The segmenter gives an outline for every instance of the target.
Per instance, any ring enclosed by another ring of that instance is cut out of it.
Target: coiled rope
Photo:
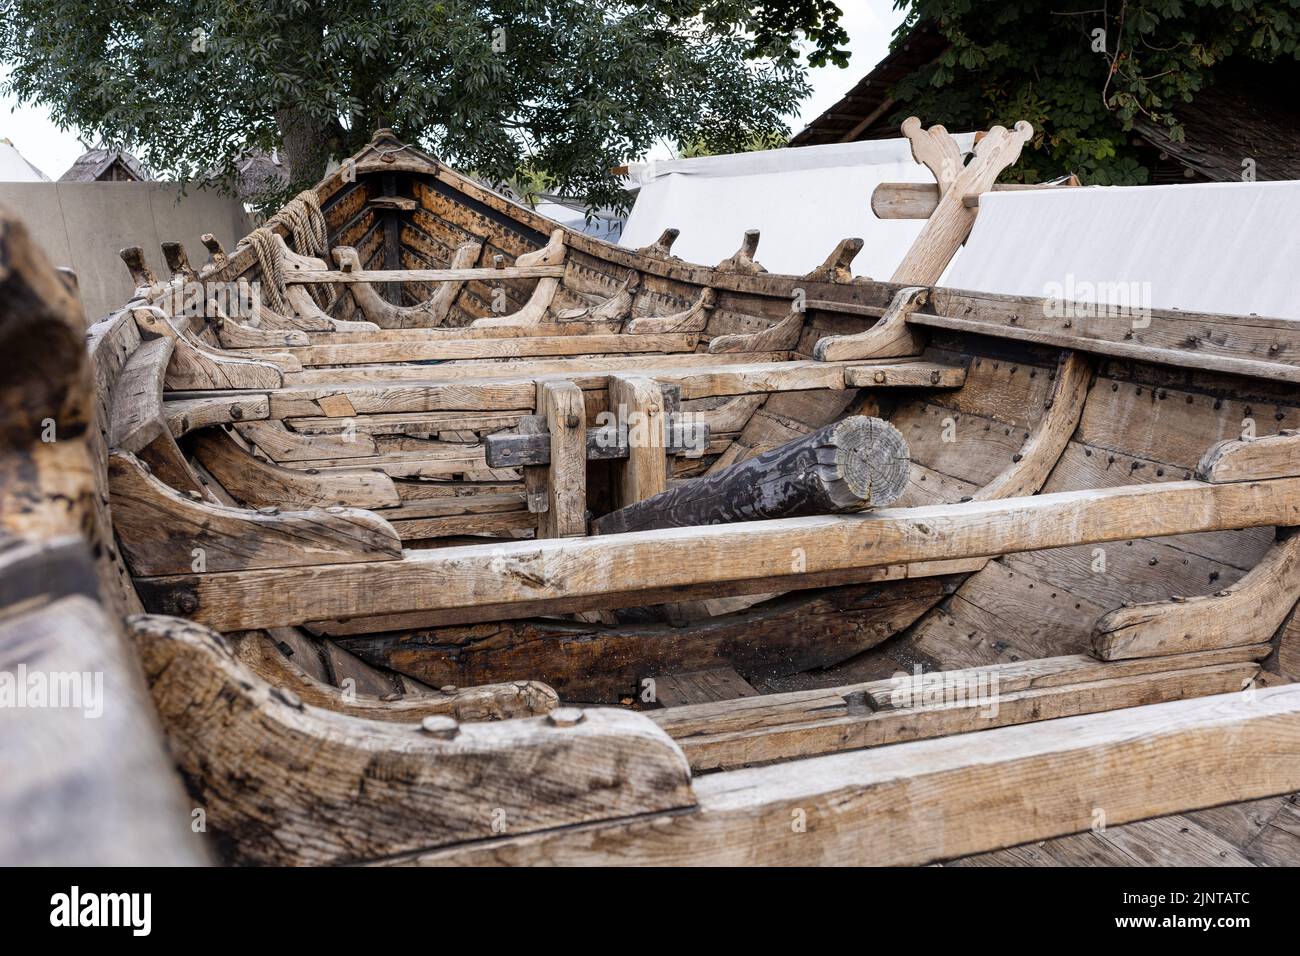
[[[321,258],[328,262],[328,230],[318,197],[314,190],[304,190],[239,243],[240,247],[247,245],[251,247],[261,269],[266,304],[275,312],[288,315],[287,290],[280,253],[274,238],[273,228],[282,224],[290,234],[295,251],[299,254]],[[327,310],[335,304],[337,294],[333,287],[326,285],[325,290],[326,302],[324,306]]]

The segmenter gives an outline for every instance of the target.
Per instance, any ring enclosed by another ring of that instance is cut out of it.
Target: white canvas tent
[[[757,228],[762,234],[756,259],[771,272],[801,275],[821,264],[841,238],[864,238],[865,246],[852,265],[855,275],[887,280],[924,224],[917,220],[877,220],[870,208],[872,190],[882,182],[934,182],[927,168],[913,161],[908,140],[900,138],[647,163],[630,167],[629,174],[641,186],[619,244],[632,249],[652,243],[667,227],[681,230],[672,254],[692,262],[713,265],[735,253],[746,230]],[[955,137],[964,152],[972,148],[973,133]]]
[[[1294,263],[1300,260],[1300,235],[1293,226],[1300,217],[1300,181],[1087,188],[983,194],[974,228],[965,246],[941,282],[953,288],[1131,306],[1300,319],[1300,298],[1295,295]]]
[[[0,139],[0,182],[51,182],[50,178],[24,158],[9,139]]]

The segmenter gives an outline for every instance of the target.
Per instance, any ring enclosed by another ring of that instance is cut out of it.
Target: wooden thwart
[[[301,624],[311,621],[491,604],[505,618],[512,603],[526,603],[534,610],[575,597],[587,599],[624,592],[761,579],[795,587],[816,573],[1003,554],[1100,542],[1259,526],[1300,524],[1300,478],[1216,485],[1187,481],[1048,494],[1031,497],[879,511],[863,515],[806,517],[582,538],[570,541],[501,543],[488,550],[469,547],[406,552],[402,561],[320,568],[307,572],[290,569],[137,581],[149,608],[173,614],[183,593],[195,597],[194,618],[222,630]],[[576,446],[572,460],[586,468]],[[564,501],[566,514],[576,515],[576,508]]]

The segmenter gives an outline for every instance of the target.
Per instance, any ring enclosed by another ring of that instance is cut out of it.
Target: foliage
[[[826,0],[477,0],[376,0],[367,4],[293,0],[134,0],[129,4],[99,0],[0,0],[0,57],[14,65],[0,88],[24,102],[46,103],[57,123],[133,149],[153,168],[182,179],[219,172],[229,177],[240,154],[279,147],[292,172],[291,191],[320,178],[328,159],[353,153],[382,125],[459,166],[501,182],[543,168],[556,187],[600,206],[627,202],[608,170],[662,141],[698,142],[715,151],[737,150],[755,138],[780,134],[808,91],[805,63],[796,55],[797,30],[808,31],[811,62],[844,61],[838,8]]]
[[[932,20],[951,45],[937,60],[900,81],[895,88],[899,121],[910,113],[954,128],[979,128],[1028,119],[1038,134],[1013,173],[1030,181],[1072,170],[1089,183],[1126,184],[1145,182],[1147,175],[1127,134],[1137,122],[1165,128],[1175,142],[1184,136],[1174,111],[1213,81],[1214,69],[1230,57],[1246,57],[1267,62],[1300,56],[1300,0],[1058,0],[1009,0],[995,4],[970,0],[896,0],[896,6],[909,12],[896,34],[896,45],[922,20]]]

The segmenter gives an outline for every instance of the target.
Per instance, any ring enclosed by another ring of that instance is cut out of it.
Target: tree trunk
[[[342,140],[342,130],[336,120],[318,118],[298,108],[284,107],[274,113],[281,135],[280,155],[289,175],[289,184],[297,189],[306,188],[320,180],[324,175],[328,161],[337,150]]]

